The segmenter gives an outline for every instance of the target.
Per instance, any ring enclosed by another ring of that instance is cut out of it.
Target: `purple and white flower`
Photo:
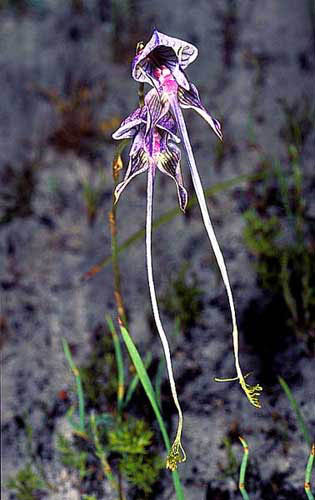
[[[183,185],[180,163],[181,156],[177,143],[182,142],[186,153],[194,187],[207,233],[218,264],[227,293],[231,313],[233,330],[232,336],[237,377],[250,402],[256,407],[260,407],[259,397],[262,389],[260,385],[250,386],[246,383],[239,364],[238,341],[238,331],[233,296],[224,259],[215,235],[208,211],[203,189],[194,157],[182,111],[188,108],[195,110],[210,126],[218,137],[222,140],[221,124],[207,112],[200,99],[197,89],[188,79],[184,71],[197,57],[199,51],[193,45],[176,38],[170,37],[155,30],[149,42],[141,47],[132,63],[132,76],[137,82],[151,84],[154,88],[145,96],[144,105],[130,115],[113,135],[114,139],[132,139],[129,163],[124,180],[116,187],[114,195],[116,203],[121,194],[132,179],[142,172],[148,172],[147,194],[146,245],[148,279],[154,318],[163,345],[172,394],[179,418],[176,436],[167,459],[167,467],[174,471],[178,463],[185,460],[186,456],[181,444],[181,437],[183,425],[183,417],[176,391],[168,342],[160,319],[153,278],[151,238],[152,224],[153,195],[155,175],[157,169],[171,177],[176,184],[180,208],[184,211],[187,203],[187,193]],[[215,379],[219,380],[235,380],[233,379]]]
[[[196,59],[199,50],[193,45],[181,40],[166,35],[154,30],[152,37],[146,45],[138,53],[133,60],[132,67],[132,75],[135,80],[139,82],[151,84],[158,92],[160,96],[164,95],[174,107],[174,98],[180,107],[185,109],[190,108],[199,113],[211,127],[217,136],[222,140],[222,133],[219,121],[215,119],[207,112],[200,99],[197,88],[189,81],[183,70]]]
[[[155,177],[156,169],[167,175],[174,180],[176,185],[180,207],[184,212],[187,204],[187,192],[183,185],[180,163],[181,157],[181,152],[175,143],[179,143],[180,139],[176,135],[177,128],[175,121],[170,113],[164,108],[155,92],[153,90],[145,96],[145,105],[139,108],[123,121],[120,127],[113,135],[113,139],[121,139],[132,138],[132,145],[129,154],[129,164],[123,182],[119,183],[114,191],[115,202],[117,202],[121,194],[131,180],[141,173],[148,171],[148,175]]]

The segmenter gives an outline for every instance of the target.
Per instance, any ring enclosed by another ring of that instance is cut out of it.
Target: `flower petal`
[[[173,117],[173,115],[169,112],[162,117],[161,117],[157,124],[157,127],[162,130],[167,132],[170,136],[170,137],[174,142],[179,143],[181,142],[180,138],[176,135],[177,131],[177,126],[176,122]]]
[[[112,134],[112,138],[116,140],[132,138],[134,137],[137,131],[137,126],[141,124],[141,123],[145,123],[146,117],[146,110],[145,105],[144,107],[138,108],[133,112],[123,121],[118,129]]]
[[[189,64],[195,60],[198,54],[198,49],[193,45],[181,40],[164,34],[154,30],[153,34],[150,40],[134,59],[132,65],[132,76],[136,81],[145,82],[152,84],[152,78],[155,78],[154,70],[165,66],[170,70],[179,84],[188,90],[189,88],[189,83],[185,75],[181,70],[186,68]]]
[[[175,181],[177,189],[180,208],[184,212],[187,205],[188,197],[186,189],[184,188],[180,165],[181,154],[179,148],[174,144],[168,141],[167,144],[167,149],[158,155],[157,165],[160,171],[164,173],[170,177]]]
[[[114,201],[116,204],[121,194],[130,181],[139,174],[145,172],[149,168],[149,164],[148,160],[147,155],[143,149],[138,149],[137,153],[133,155],[130,155],[130,159],[127,171],[126,172],[124,180],[116,186],[114,193]]]
[[[218,137],[223,140],[222,130],[219,121],[211,117],[206,110],[202,104],[199,95],[197,88],[192,84],[190,84],[190,89],[188,90],[181,88],[178,89],[178,99],[179,103],[182,108],[191,108],[201,115],[210,126]]]
[[[147,124],[147,129],[151,129],[152,127],[156,126],[157,122],[169,111],[169,104],[167,100],[162,98],[153,88],[146,94],[145,99],[146,114]]]
[[[152,132],[154,127],[164,130],[169,134],[174,142],[179,143],[181,138],[175,135],[177,131],[177,125],[172,115],[169,111],[169,103],[167,99],[165,99],[156,92],[153,88],[145,97],[146,119],[146,135],[148,135],[150,130]]]

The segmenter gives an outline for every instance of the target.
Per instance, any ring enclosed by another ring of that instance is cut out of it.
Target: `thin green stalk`
[[[158,405],[151,382],[148,375],[143,362],[133,341],[126,328],[120,322],[120,328],[123,339],[136,369],[145,392],[150,402],[158,422],[160,428],[167,452],[169,452],[171,447],[169,437],[161,414]],[[184,494],[177,471],[172,471],[172,476],[176,494],[177,500],[184,500]]]
[[[164,359],[161,358],[159,362],[154,386],[155,390],[156,399],[158,403],[160,410],[161,408],[161,389],[162,379],[165,367],[165,363]]]
[[[79,407],[79,420],[80,424],[79,427],[81,432],[85,435],[85,406],[83,389],[80,375],[79,371],[74,362],[66,339],[62,338],[63,347],[66,358],[76,381],[77,392]]]
[[[249,496],[245,488],[245,477],[248,460],[248,455],[249,451],[247,443],[244,438],[240,437],[239,438],[242,444],[244,451],[240,469],[239,482],[239,489],[242,496],[244,500],[250,500]]]
[[[312,470],[314,461],[315,453],[315,444],[313,443],[310,454],[307,464],[305,474],[305,482],[304,487],[308,500],[314,500],[314,497],[311,491],[311,483],[310,485]]]
[[[304,419],[302,414],[298,406],[297,402],[292,393],[288,385],[283,378],[279,376],[278,378],[279,382],[287,397],[291,405],[291,406],[295,413],[300,431],[303,435],[308,445],[311,446],[312,442],[311,437]]]
[[[267,171],[251,174],[243,174],[228,180],[216,184],[205,189],[205,195],[208,197],[212,196],[235,186],[243,182],[250,182],[263,179],[267,176]],[[158,228],[162,225],[169,222],[182,213],[182,211],[177,206],[175,207],[156,219],[152,223],[152,231]],[[118,255],[128,249],[131,245],[145,237],[145,229],[140,229],[128,238],[120,245],[114,248]],[[81,279],[84,280],[91,278],[98,272],[111,263],[113,258],[111,254],[101,260],[86,272],[83,275]],[[196,195],[193,195],[188,202],[187,209],[192,208],[198,204]]]
[[[104,474],[112,486],[116,491],[119,491],[119,486],[112,473],[110,465],[107,459],[105,451],[102,446],[99,438],[95,416],[93,411],[90,416],[90,422],[94,443],[96,451],[96,455],[99,459],[101,463]],[[119,495],[121,500],[125,500],[125,497],[123,495]]]
[[[126,392],[126,394],[124,402],[124,407],[127,406],[133,395],[138,385],[140,379],[138,373],[136,372],[133,377],[130,383]],[[145,357],[144,360],[144,365],[147,370],[152,360],[152,356],[151,352],[148,352]]]
[[[119,338],[117,334],[112,320],[110,316],[106,314],[106,320],[110,330],[112,336],[114,347],[116,361],[117,367],[117,404],[118,414],[121,416],[122,411],[124,403],[125,384],[124,381],[124,368],[123,359],[120,342]]]

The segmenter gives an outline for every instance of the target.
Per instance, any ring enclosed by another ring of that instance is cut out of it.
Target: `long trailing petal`
[[[184,188],[180,164],[181,157],[181,153],[178,147],[174,144],[167,140],[167,147],[164,152],[160,153],[158,156],[157,165],[160,171],[164,173],[170,177],[174,180],[176,184],[180,208],[184,212],[187,205],[188,197],[186,189]]]
[[[220,248],[210,219],[202,185],[194,158],[185,122],[178,102],[174,99],[171,103],[171,107],[179,127],[185,147],[191,172],[194,188],[196,193],[206,230],[218,264],[227,293],[231,313],[233,329],[232,331],[235,365],[238,379],[250,402],[256,407],[260,407],[260,403],[258,398],[262,389],[259,385],[252,387],[246,384],[245,379],[240,368],[239,357],[238,331],[233,296],[223,255]]]
[[[195,110],[210,126],[218,137],[223,140],[222,130],[219,121],[212,117],[207,111],[201,102],[197,88],[191,83],[189,91],[179,86],[178,93],[178,100],[182,108],[191,108]]]
[[[130,156],[130,160],[125,176],[124,180],[116,186],[114,193],[114,202],[117,203],[120,196],[123,191],[133,178],[140,174],[144,172],[149,168],[149,164],[147,155],[143,149],[139,149],[137,153]]]
[[[181,443],[181,439],[183,424],[183,414],[178,400],[175,382],[173,373],[171,357],[168,341],[161,322],[155,290],[152,261],[152,221],[153,199],[155,168],[153,164],[149,169],[148,173],[147,196],[146,234],[146,245],[147,265],[148,281],[151,300],[154,318],[163,347],[173,399],[178,412],[179,420],[175,439],[167,458],[166,467],[173,471],[177,468],[177,464],[186,460],[186,455]]]

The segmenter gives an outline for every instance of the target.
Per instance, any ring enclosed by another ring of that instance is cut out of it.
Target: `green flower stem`
[[[83,389],[80,375],[79,371],[74,362],[66,339],[62,338],[63,347],[66,358],[73,374],[75,378],[77,390],[78,399],[79,407],[79,412],[80,432],[85,436],[85,406]]]
[[[244,438],[240,437],[239,438],[242,444],[244,451],[240,469],[239,482],[239,486],[240,492],[244,500],[250,500],[250,499],[245,488],[245,477],[248,460],[248,454],[249,452],[247,443]]]
[[[315,444],[313,443],[310,454],[307,464],[305,474],[305,482],[304,487],[308,500],[314,500],[314,497],[311,491],[311,483],[310,485],[312,470],[314,461],[315,453]]]

